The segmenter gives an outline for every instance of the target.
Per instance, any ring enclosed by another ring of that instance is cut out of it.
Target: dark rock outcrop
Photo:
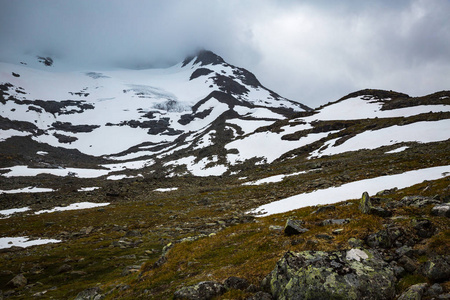
[[[288,236],[304,233],[308,231],[308,229],[302,227],[302,221],[289,219],[287,221],[284,229],[284,233]]]
[[[444,281],[449,280],[450,276],[450,256],[436,256],[425,263],[422,269],[422,274],[431,280],[431,281],[436,282],[440,282]]]
[[[224,281],[224,285],[227,289],[244,290],[249,286],[249,282],[246,279],[238,277],[232,276],[231,276]]]

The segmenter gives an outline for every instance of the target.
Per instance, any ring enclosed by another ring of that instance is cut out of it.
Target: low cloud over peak
[[[208,1],[204,0],[182,1],[118,1],[114,0],[80,1],[49,0],[35,1],[14,1],[0,0],[2,9],[0,13],[0,60],[11,61],[26,53],[70,61],[77,65],[115,66],[137,68],[165,66],[180,62],[200,49],[208,49],[223,57],[225,61],[252,71],[264,85],[287,97],[315,107],[355,90],[366,88],[378,88],[398,90],[414,96],[448,88],[450,63],[450,22],[448,18],[450,2],[443,0],[378,1],[373,3],[360,1],[317,1],[311,2],[258,0],[234,1]]]

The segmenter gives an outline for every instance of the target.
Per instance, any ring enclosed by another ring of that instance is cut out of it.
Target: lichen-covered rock
[[[414,220],[413,224],[414,228],[417,232],[417,236],[424,238],[429,238],[433,236],[435,232],[435,227],[431,221],[426,219],[417,219],[419,220]]]
[[[273,299],[271,295],[265,292],[261,291],[258,292],[252,296],[246,299],[247,300],[271,300]]]
[[[378,207],[372,207],[369,212],[370,214],[378,216],[384,218],[391,217],[392,215],[392,211],[388,210],[384,208]]]
[[[423,207],[432,204],[438,204],[441,202],[439,201],[429,197],[419,196],[405,196],[397,203],[397,207],[405,206],[420,207],[418,208]]]
[[[372,207],[372,206],[369,194],[366,192],[364,192],[360,201],[359,206],[359,210],[364,214],[369,214]]]
[[[431,214],[435,216],[444,216],[450,218],[450,203],[442,203],[444,204],[439,204],[433,207],[431,211]]]
[[[284,231],[285,234],[289,236],[303,233],[308,231],[308,229],[302,227],[302,224],[303,222],[299,220],[296,220],[288,219],[285,226]]]
[[[416,284],[411,286],[404,292],[403,292],[397,300],[421,300],[424,292],[428,285],[427,283],[419,283],[421,284]]]
[[[99,287],[92,287],[94,288],[89,288],[79,293],[74,300],[99,300],[104,299],[104,295],[101,294],[101,291]]]
[[[423,275],[430,279],[431,281],[436,282],[440,282],[444,281],[449,280],[450,276],[450,256],[436,256],[431,259],[424,264],[422,271]]]
[[[382,248],[387,249],[393,247],[397,239],[401,236],[402,236],[402,231],[400,228],[396,227],[389,227],[384,230],[379,231],[375,233],[369,235],[366,239],[366,243],[372,248]]]
[[[246,279],[233,276],[231,276],[224,281],[224,284],[225,288],[230,289],[240,290],[244,290],[249,286],[249,282]]]
[[[192,286],[184,287],[174,293],[174,299],[202,300],[208,300],[221,295],[226,292],[226,288],[220,283],[213,281],[204,281]]]
[[[28,281],[23,274],[19,274],[17,275],[7,283],[7,286],[10,287],[14,288],[18,288],[22,287],[26,285]]]
[[[395,279],[394,272],[390,266],[380,258],[378,253],[373,250],[352,249],[348,251],[322,252],[322,251],[287,252],[281,260],[277,262],[275,269],[263,280],[262,285],[265,290],[269,291],[275,299],[375,299],[392,299],[395,294]]]

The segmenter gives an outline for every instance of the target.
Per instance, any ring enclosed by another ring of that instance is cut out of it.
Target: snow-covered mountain
[[[33,176],[44,172],[60,176],[96,177],[109,175],[111,179],[128,177],[131,169],[134,176],[147,172],[168,176],[190,174],[198,176],[230,174],[238,171],[245,164],[263,164],[304,154],[306,149],[309,158],[412,142],[430,142],[447,140],[450,136],[445,128],[450,129],[450,92],[442,92],[421,98],[412,98],[404,94],[374,90],[360,91],[313,111],[305,105],[289,100],[266,88],[247,70],[228,64],[219,56],[209,51],[202,51],[169,68],[140,70],[120,69],[73,71],[56,67],[58,61],[40,56],[32,62],[0,63],[0,142],[2,176]],[[355,132],[355,120],[360,120],[361,128]],[[406,122],[399,118],[419,116]]]

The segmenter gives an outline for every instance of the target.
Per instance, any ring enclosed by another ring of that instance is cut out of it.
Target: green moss
[[[409,287],[416,284],[423,283],[428,283],[428,279],[422,275],[418,274],[409,274],[400,279],[396,285],[396,289],[398,293],[400,293],[405,290]]]

